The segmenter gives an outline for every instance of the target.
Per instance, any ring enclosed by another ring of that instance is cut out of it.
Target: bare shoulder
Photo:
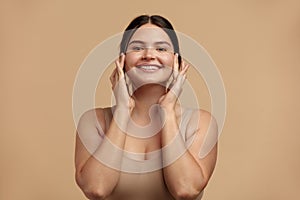
[[[190,124],[192,124],[197,125],[198,129],[205,130],[210,126],[217,126],[216,120],[215,118],[210,112],[203,109],[194,109],[190,120]]]
[[[202,125],[205,126],[209,125],[210,124],[215,124],[216,126],[216,120],[214,116],[209,112],[205,110],[201,109],[199,109],[200,119],[200,124],[202,121]]]
[[[79,123],[83,124],[87,124],[91,125],[96,126],[99,124],[102,128],[104,131],[106,122],[105,124],[106,115],[109,116],[111,111],[111,108],[109,107],[103,108],[100,107],[96,108],[90,109],[86,111],[81,115]]]

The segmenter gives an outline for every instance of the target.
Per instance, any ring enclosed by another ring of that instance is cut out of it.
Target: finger
[[[176,53],[174,57],[174,61],[172,62],[174,62],[173,71],[173,80],[177,80],[176,79],[178,75],[179,64],[178,63],[178,54]]]
[[[119,78],[118,80],[123,77],[124,77],[123,74],[124,76],[122,68],[119,66],[117,66],[117,74]]]
[[[186,79],[186,74],[181,75],[183,74],[179,74],[176,82],[174,85],[174,87],[180,88],[183,87],[184,83]]]
[[[183,86],[186,79],[186,75],[185,73],[183,74],[179,73],[176,79],[176,80],[172,86],[170,91],[173,92],[174,95],[178,98],[182,91]]]
[[[181,70],[180,73],[181,75],[186,74],[188,69],[189,69],[189,64],[186,64],[184,60],[182,60]]]
[[[112,83],[113,83],[115,76],[116,72],[116,68],[115,68],[112,73],[110,77],[111,84]]]
[[[112,76],[112,82],[111,80],[112,84],[112,88],[114,89],[118,83],[118,76],[117,72],[113,78]]]
[[[121,53],[120,56],[119,60],[120,58],[120,65],[123,69],[124,66],[125,60],[125,54],[123,53]]]
[[[174,62],[173,60],[174,64],[174,69],[173,67],[174,71],[178,71],[179,67],[178,60],[178,53],[176,53],[174,57]]]
[[[124,74],[123,69],[125,60],[125,56],[122,52],[119,58],[119,59],[116,64],[117,68],[117,70],[119,77],[120,78],[124,77]]]
[[[182,89],[182,88],[179,83],[178,81],[177,81],[170,90],[171,91],[168,91],[172,93],[169,93],[174,95],[173,98],[178,99],[181,93]]]

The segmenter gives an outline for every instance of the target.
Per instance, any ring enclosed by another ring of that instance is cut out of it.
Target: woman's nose
[[[155,58],[155,53],[153,48],[145,48],[143,52],[143,57],[142,58],[144,59],[151,60]]]

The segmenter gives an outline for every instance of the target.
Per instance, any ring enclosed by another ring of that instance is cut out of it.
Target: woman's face
[[[170,77],[172,73],[173,64],[174,58],[174,49],[171,41],[169,37],[165,31],[159,27],[155,25],[151,24],[146,24],[138,28],[129,41],[126,53],[125,60],[125,70],[135,86],[141,87],[143,84],[154,83],[164,84]]]

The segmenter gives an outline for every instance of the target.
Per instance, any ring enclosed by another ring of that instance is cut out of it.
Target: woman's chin
[[[161,85],[165,87],[170,77],[170,73],[158,73],[160,72],[154,73],[140,73],[134,70],[130,70],[127,74],[133,85],[137,88],[144,86],[142,85],[154,84]]]
[[[146,78],[144,79],[137,79],[133,81],[132,80],[133,85],[135,88],[139,88],[143,86],[161,86],[166,87],[167,80],[165,79],[160,80],[156,79],[152,79]]]

